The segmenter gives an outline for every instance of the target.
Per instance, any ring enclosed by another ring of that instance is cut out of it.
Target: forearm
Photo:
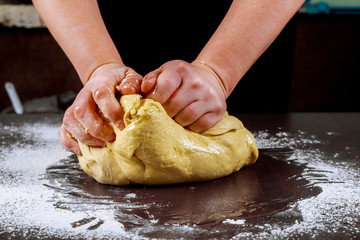
[[[219,27],[196,59],[198,61],[204,62],[215,71],[222,81],[228,97],[238,82],[257,59],[267,48],[274,40],[286,24],[301,6],[304,0],[271,0],[267,1],[259,0],[234,0],[228,12]]]
[[[98,67],[108,63],[122,63],[121,58],[107,31],[102,19],[96,0],[88,0],[84,1],[72,0],[32,0],[35,6],[50,31],[70,60],[78,73],[83,84],[87,82],[92,72]]]

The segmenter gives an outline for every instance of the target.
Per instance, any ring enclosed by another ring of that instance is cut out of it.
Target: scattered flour
[[[124,231],[124,227],[119,222],[114,220],[112,209],[104,210],[98,210],[86,212],[81,211],[77,212],[64,210],[55,208],[52,201],[55,193],[52,189],[44,187],[47,181],[41,178],[48,166],[55,163],[59,160],[70,156],[70,153],[65,151],[61,146],[57,138],[58,125],[31,124],[22,127],[6,126],[0,132],[4,136],[5,134],[25,140],[24,142],[11,141],[11,145],[5,145],[5,141],[1,143],[0,148],[1,153],[0,160],[0,239],[3,236],[9,239],[22,237],[27,238],[31,238],[35,237],[40,238],[48,236],[66,238],[84,238],[103,237],[109,234],[113,236],[117,235],[131,237]],[[90,227],[85,224],[78,227],[73,227],[70,224],[91,216],[104,222],[106,222],[94,231],[83,231]]]
[[[66,152],[60,145],[57,134],[59,125],[53,124],[29,124],[22,127],[12,126],[4,126],[0,124],[0,187],[0,238],[46,238],[50,237],[69,238],[143,238],[141,233],[153,231],[153,225],[159,224],[157,219],[143,220],[137,219],[143,226],[130,232],[125,226],[117,220],[116,211],[116,204],[105,198],[100,200],[107,204],[99,206],[94,206],[79,197],[78,201],[83,201],[83,209],[75,210],[71,207],[72,202],[67,202],[66,194],[44,186],[50,182],[44,177],[47,167],[69,157],[70,153]],[[302,238],[318,237],[325,232],[331,236],[344,234],[350,238],[360,237],[360,173],[359,164],[350,165],[346,162],[338,161],[333,161],[334,155],[339,160],[344,153],[338,152],[328,156],[321,151],[322,141],[316,136],[300,131],[293,133],[278,130],[277,134],[271,134],[265,130],[254,133],[259,149],[287,147],[293,149],[293,154],[288,160],[306,163],[309,168],[314,169],[322,173],[325,177],[317,177],[313,175],[304,173],[304,178],[308,180],[313,184],[322,188],[322,192],[317,196],[299,201],[290,206],[289,212],[295,212],[301,217],[292,224],[285,225],[274,222],[250,223],[246,220],[240,219],[225,219],[222,224],[246,229],[233,237],[234,239],[245,238],[259,239],[278,238]],[[199,232],[204,231],[196,226],[173,224],[165,223],[163,230],[181,232]],[[54,197],[59,202],[63,202],[68,208],[54,206]],[[136,194],[130,193],[124,197],[129,199],[136,198]],[[4,141],[4,136],[14,138],[10,143]],[[339,136],[333,132],[327,132],[327,136]],[[250,232],[246,228],[257,230]]]
[[[125,197],[126,198],[136,198],[136,194],[134,193],[128,193],[130,194],[126,194]]]
[[[245,220],[241,219],[237,220],[231,219],[225,219],[227,220],[223,221],[223,223],[228,224],[232,224],[241,225],[245,224]]]
[[[134,228],[130,231],[125,229],[124,225],[118,221],[119,214],[118,208],[121,203],[110,200],[105,196],[101,199],[97,199],[97,205],[87,198],[77,197],[69,198],[69,193],[61,191],[63,182],[50,182],[45,176],[48,167],[56,165],[63,159],[68,159],[72,154],[66,151],[61,146],[57,135],[59,124],[26,124],[22,127],[3,125],[0,121],[0,239],[45,239],[49,238],[74,239],[143,239],[142,235],[152,231],[153,225],[159,223],[157,219],[144,220],[137,216],[125,215],[125,217],[130,218],[129,222],[137,223],[141,228]],[[197,230],[190,226],[172,225],[167,225],[160,228],[164,231],[181,233],[186,232],[201,232],[204,230]],[[132,205],[128,202],[123,202],[124,206],[130,210],[134,208],[146,208],[146,206]],[[131,199],[136,197],[136,193],[129,193],[124,198]],[[49,185],[59,187],[60,191],[53,190]],[[61,208],[57,206],[61,202]],[[155,230],[159,231],[159,227]]]
[[[299,201],[292,205],[288,212],[295,211],[300,213],[301,220],[296,220],[294,224],[286,226],[280,225],[272,222],[251,226],[258,229],[257,233],[243,232],[234,237],[234,239],[251,237],[250,238],[254,239],[302,238],[313,238],[324,237],[324,231],[330,237],[338,236],[338,238],[346,236],[352,239],[360,237],[360,171],[359,164],[355,164],[347,161],[334,161],[334,157],[339,158],[342,154],[338,153],[328,156],[320,150],[323,143],[314,136],[301,131],[296,133],[278,132],[275,136],[271,135],[266,131],[254,132],[258,148],[277,148],[288,147],[294,150],[293,155],[289,157],[289,160],[294,160],[300,163],[306,163],[308,168],[321,172],[323,176],[319,178],[311,175],[307,176],[305,172],[303,177],[308,180],[313,184],[322,188],[322,192],[317,196]],[[327,135],[335,136],[340,135],[334,132],[328,132]],[[222,223],[234,223],[228,219]],[[244,225],[242,221],[238,225]],[[318,148],[313,148],[313,146],[318,146]],[[359,156],[355,156],[357,161]],[[245,226],[250,226],[245,222]]]

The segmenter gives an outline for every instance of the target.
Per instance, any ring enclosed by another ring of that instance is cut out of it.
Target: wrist
[[[126,67],[123,63],[122,61],[115,62],[115,61],[113,62],[106,62],[98,65],[92,68],[93,69],[89,71],[89,73],[85,79],[85,81],[84,85],[92,78],[96,76],[99,73],[103,71],[105,71],[111,69],[118,68],[122,68]]]
[[[230,95],[230,93],[228,89],[228,87],[226,83],[214,68],[206,62],[202,60],[197,59],[191,63],[193,64],[197,64],[200,66],[201,66],[215,78],[218,83],[224,95],[225,99]]]

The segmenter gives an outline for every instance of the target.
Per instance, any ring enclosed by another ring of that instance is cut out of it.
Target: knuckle
[[[96,87],[98,88],[94,88],[92,92],[94,100],[99,100],[105,98],[109,93],[109,92],[106,88],[100,87]]]
[[[110,90],[106,87],[102,86],[100,87],[96,87],[92,90],[92,94],[95,101],[98,101],[104,98],[105,98],[110,95]]]
[[[173,60],[166,63],[162,66],[163,71],[174,71],[180,74],[183,74],[188,72],[189,67],[189,63],[186,62],[182,60]]]
[[[189,65],[190,67],[190,64],[184,61],[178,60],[177,61],[177,70],[181,75],[185,75],[185,76],[189,74],[190,70]]]
[[[186,62],[179,60],[174,60],[174,64],[176,65],[179,70],[186,70],[187,66]]]
[[[205,99],[211,101],[209,100],[219,99],[219,96],[216,90],[208,86],[207,88],[206,86],[205,92],[206,90],[206,94],[204,94]]]
[[[193,78],[190,83],[191,88],[194,89],[200,89],[204,87],[204,82],[199,78]]]
[[[85,106],[81,105],[79,105],[75,107],[74,110],[74,114],[75,118],[80,119],[84,118],[85,115],[87,110],[88,110]]]
[[[223,114],[225,113],[226,109],[226,103],[222,103],[217,101],[218,102],[214,103],[213,108],[213,112],[218,115]]]
[[[164,66],[171,66],[182,67],[184,65],[184,61],[177,59],[173,60],[172,60],[164,64]]]

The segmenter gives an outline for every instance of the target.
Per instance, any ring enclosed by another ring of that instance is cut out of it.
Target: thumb
[[[132,70],[128,70],[125,74],[125,76],[120,85],[121,86],[116,87],[119,92],[123,95],[139,93],[141,87],[142,77],[142,76]]]
[[[161,71],[158,69],[156,70],[151,72],[146,75],[143,79],[143,81],[141,85],[141,92],[146,95],[147,95],[153,91],[154,91],[156,84],[156,82],[157,78]]]

